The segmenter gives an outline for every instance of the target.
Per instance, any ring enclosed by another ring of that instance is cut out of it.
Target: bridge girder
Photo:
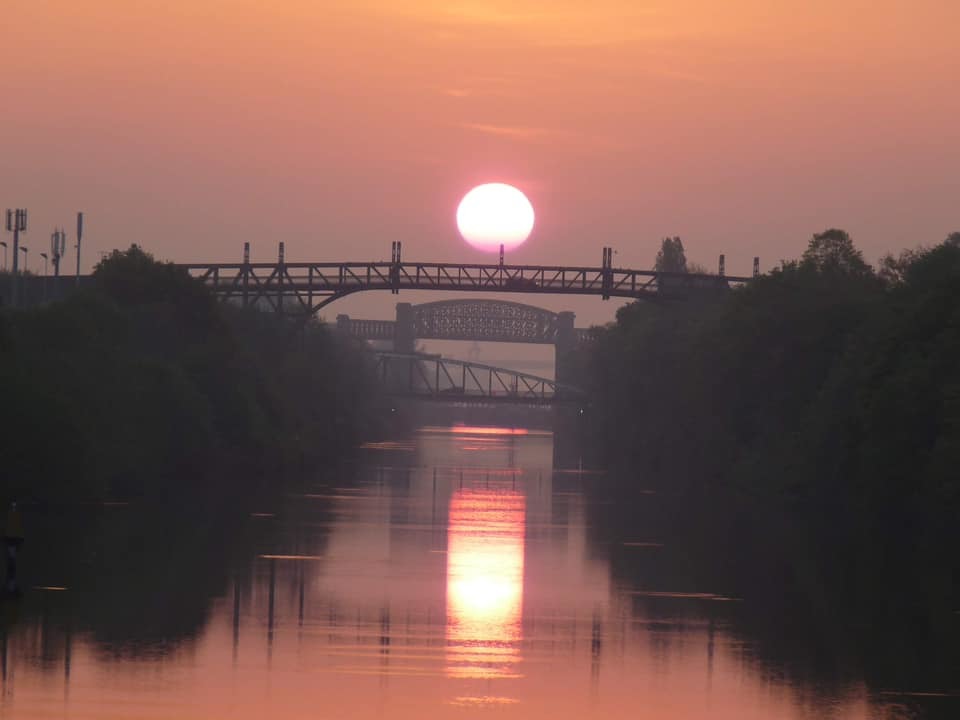
[[[279,263],[235,263],[185,264],[180,266],[202,281],[220,299],[268,308],[281,313],[313,314],[335,300],[356,292],[374,290],[389,290],[396,294],[402,289],[510,293],[595,295],[605,299],[615,297],[639,299],[682,295],[690,291],[726,289],[731,285],[747,282],[749,278],[691,274],[660,273],[656,271],[589,267],[387,262],[351,263]]]
[[[414,329],[417,339],[433,339],[553,344],[556,338],[558,314],[547,310],[520,303],[498,300],[476,299],[454,299],[422,304],[413,306]]]
[[[376,353],[376,373],[389,394],[455,402],[474,401],[537,404],[581,403],[586,399],[584,393],[578,389],[546,378],[503,368],[433,355],[390,353]]]

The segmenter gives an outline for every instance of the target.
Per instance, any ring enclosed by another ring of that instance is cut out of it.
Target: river
[[[605,527],[604,474],[557,465],[554,435],[535,430],[457,427],[423,428],[408,438],[364,446],[357,460],[225,522],[214,506],[199,517],[175,503],[148,521],[138,506],[122,503],[35,513],[21,560],[24,597],[4,605],[1,718],[232,718],[444,718],[448,717],[718,719],[960,717],[960,700],[947,693],[922,694],[909,687],[869,688],[857,675],[838,671],[834,682],[792,673],[743,628],[742,617],[756,612],[749,597],[730,596],[719,588],[690,585],[696,573],[678,572],[669,529],[638,521],[628,532]],[[236,516],[238,504],[225,497],[219,512]]]

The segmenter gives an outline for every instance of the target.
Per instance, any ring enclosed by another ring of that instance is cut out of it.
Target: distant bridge
[[[556,345],[563,332],[572,332],[578,342],[584,340],[589,336],[589,328],[572,328],[573,313],[563,312],[559,313],[525,304],[500,300],[474,299],[454,299],[415,305],[398,303],[396,320],[355,319],[343,314],[337,316],[337,329],[360,340],[398,342],[411,346],[404,351],[412,352],[412,339],[475,341]]]
[[[574,387],[534,375],[472,362],[445,358],[435,355],[392,353],[376,353],[376,372],[388,394],[457,403],[472,402],[511,403],[533,405],[552,405],[566,403],[579,403],[585,400],[585,394]]]
[[[388,290],[395,294],[402,290],[426,290],[516,293],[593,295],[606,299],[616,297],[633,299],[682,296],[695,292],[726,290],[732,285],[746,283],[751,278],[689,273],[673,273],[612,267],[612,251],[604,247],[602,267],[493,264],[454,263],[411,263],[401,261],[399,243],[395,243],[391,262],[286,263],[282,242],[277,263],[249,263],[249,246],[245,244],[244,261],[239,263],[197,263],[179,265],[200,280],[220,299],[268,308],[279,313],[312,314],[338,299],[360,291]]]
[[[556,312],[520,303],[488,299],[457,299],[414,305],[407,303],[397,303],[395,321],[383,320],[353,319],[346,315],[337,315],[337,327],[339,331],[359,339],[370,341],[389,342],[396,353],[414,353],[417,340],[455,340],[481,342],[486,341],[513,343],[549,344],[555,347],[555,374],[560,381],[566,378],[569,353],[588,335],[589,330],[574,328],[574,312]]]

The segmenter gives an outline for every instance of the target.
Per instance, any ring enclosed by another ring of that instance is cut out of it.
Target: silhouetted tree
[[[676,236],[672,238],[668,237],[663,239],[661,248],[657,255],[655,263],[655,269],[659,272],[673,272],[684,273],[688,271],[684,248],[680,237]]]
[[[837,272],[848,275],[864,276],[871,275],[873,271],[863,258],[861,251],[855,247],[848,233],[840,229],[832,228],[814,235],[801,259],[801,265],[814,268],[821,272]]]

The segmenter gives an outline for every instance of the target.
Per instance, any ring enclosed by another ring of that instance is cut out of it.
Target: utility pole
[[[81,246],[83,227],[83,212],[77,212],[77,227],[76,260],[76,284],[79,288],[80,278]]]
[[[11,303],[14,307],[18,305],[18,295],[19,285],[18,281],[19,243],[19,236],[21,232],[26,232],[27,226],[27,209],[18,208],[13,210],[6,209],[6,230],[13,233],[14,240],[13,251],[13,262],[11,282]]]
[[[44,303],[47,301],[48,275],[48,253],[40,253],[40,257],[43,258],[44,264],[44,269],[42,291],[42,299]]]
[[[61,228],[55,230],[51,237],[51,245],[50,252],[54,268],[54,294],[55,298],[59,298],[59,285],[60,263],[65,253],[66,232]]]

